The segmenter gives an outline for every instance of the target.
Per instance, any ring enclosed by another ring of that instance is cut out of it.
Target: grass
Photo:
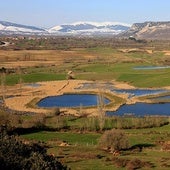
[[[137,87],[159,87],[168,86],[170,83],[169,74],[170,76],[170,69],[156,70],[134,70],[132,67],[146,65],[144,64],[131,64],[133,63],[128,64],[124,64],[120,63],[122,64],[110,64],[109,66],[106,64],[95,64],[80,66],[81,73],[77,73],[77,78],[81,79],[96,80],[110,80],[115,79],[118,81],[126,82],[133,85]],[[161,81],[156,81],[159,80]]]
[[[142,129],[130,129],[126,130],[125,129],[126,133],[130,134],[130,139],[129,137],[131,145],[134,145],[139,144],[139,140],[142,145],[142,143],[145,144],[156,144],[156,142],[164,140],[167,141],[165,140],[170,140],[169,129],[170,131],[170,123],[169,125],[161,126],[163,127],[158,127]]]
[[[96,159],[90,160],[84,159],[86,160],[79,160],[76,162],[77,161],[73,161],[70,163],[69,164],[70,167],[75,170],[81,170],[79,169],[84,170],[121,170],[121,168],[119,168],[113,165],[113,163],[102,160],[104,161],[99,160],[101,159]]]
[[[100,134],[91,133],[87,134],[83,134],[68,132],[55,132],[41,131],[43,132],[39,132],[30,134],[23,135],[21,136],[27,139],[36,140],[46,142],[51,140],[55,140],[66,141],[70,144],[87,145],[95,145],[97,144],[97,140],[100,136]]]
[[[170,71],[168,70],[167,72],[161,73],[159,70],[158,73],[151,73],[147,72],[143,73],[144,72],[133,74],[125,73],[119,76],[118,81],[123,81],[128,82],[137,87],[158,87],[169,86],[170,82],[169,75],[170,75]],[[159,80],[161,81],[158,81]]]
[[[66,75],[65,74],[61,74],[47,73],[34,73],[30,74],[24,74],[20,76],[15,74],[13,75],[7,75],[6,78],[6,84],[9,85],[13,85],[19,83],[19,80],[22,79],[22,82],[27,83],[32,83],[46,81],[62,80],[65,80],[66,79]]]

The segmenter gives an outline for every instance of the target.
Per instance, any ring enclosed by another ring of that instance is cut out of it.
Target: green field
[[[21,80],[22,82],[23,83],[33,83],[45,81],[64,80],[66,79],[66,75],[65,74],[61,74],[47,73],[33,73],[31,74],[15,75],[10,75],[6,76],[6,81],[4,82],[8,85],[14,85],[18,83],[20,83]]]
[[[114,80],[122,82],[127,82],[127,83],[137,87],[160,87],[167,86],[170,84],[170,80],[169,76],[170,74],[170,70],[169,68],[165,69],[156,70],[134,70],[133,68],[137,66],[144,66],[144,64],[124,64],[120,63],[122,64],[90,64],[88,65],[84,64],[77,66],[73,69],[72,69],[75,74],[75,79],[90,80],[106,80],[104,81]],[[23,83],[32,83],[44,81],[65,80],[66,78],[66,72],[61,72],[60,70],[56,70],[56,73],[51,73],[47,68],[46,72],[41,72],[25,74],[20,75],[16,74],[12,75],[7,75],[6,78],[6,84],[9,85],[13,85],[19,83],[20,78],[21,79]]]

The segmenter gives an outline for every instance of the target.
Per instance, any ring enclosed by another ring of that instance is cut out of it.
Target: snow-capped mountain
[[[8,22],[4,21],[0,21],[0,34],[12,35],[13,34],[25,34],[23,35],[28,34],[43,34],[47,32],[45,29],[38,28],[33,26],[27,26],[19,24]]]
[[[14,23],[4,21],[0,21],[0,34],[11,35],[18,35],[16,34],[23,35],[82,35],[86,36],[97,35],[116,35],[123,32],[128,30],[130,27],[130,25],[116,22],[75,22],[77,23],[59,25],[49,29],[44,29],[32,26],[28,26]]]
[[[51,29],[47,30],[52,34],[64,34],[81,35],[116,35],[123,32],[128,30],[131,27],[129,26],[131,25],[122,23],[114,22],[75,22],[77,23],[67,24],[59,25],[51,28]]]

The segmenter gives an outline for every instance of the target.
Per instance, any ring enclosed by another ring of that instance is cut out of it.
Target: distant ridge
[[[0,34],[10,35],[15,34],[42,34],[46,32],[46,31],[47,30],[43,29],[33,26],[28,26],[14,23],[10,22],[2,21],[0,21]]]
[[[69,24],[65,24],[56,26],[49,29],[49,33],[53,33],[53,34],[57,33],[77,35],[99,35],[103,34],[107,35],[116,35],[123,32],[128,30],[131,27],[129,26],[131,25],[117,22],[74,22],[76,23]]]

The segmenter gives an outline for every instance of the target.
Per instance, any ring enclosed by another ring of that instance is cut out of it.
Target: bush
[[[104,133],[101,137],[99,141],[99,145],[108,149],[109,150],[114,151],[118,151],[123,149],[127,149],[129,145],[127,136],[125,134],[122,130],[119,130],[113,129],[105,132]]]
[[[127,166],[127,165],[129,161],[130,160],[126,159],[121,158],[121,159],[117,157],[113,157],[113,159],[112,160],[115,165],[119,167],[123,167],[122,168]]]
[[[152,163],[139,160],[140,159],[134,158],[136,159],[130,160],[127,164],[127,166],[126,166],[128,170],[134,170],[144,168],[146,168],[150,169],[154,167]]]
[[[46,149],[44,145],[39,143],[27,144],[23,143],[20,139],[15,136],[10,136],[3,132],[1,132],[0,137],[0,169],[19,170],[29,169],[36,170],[62,170],[66,170],[66,166],[65,168],[60,162],[58,162],[54,156],[47,155]]]
[[[60,113],[61,113],[59,108],[54,108],[53,110],[53,114],[56,116],[60,115]]]
[[[122,168],[126,168],[128,170],[132,170],[144,168],[145,169],[149,169],[154,168],[154,165],[152,163],[140,160],[136,158],[131,160],[127,159],[120,158],[116,157],[115,156],[112,160],[114,165],[115,165]]]

